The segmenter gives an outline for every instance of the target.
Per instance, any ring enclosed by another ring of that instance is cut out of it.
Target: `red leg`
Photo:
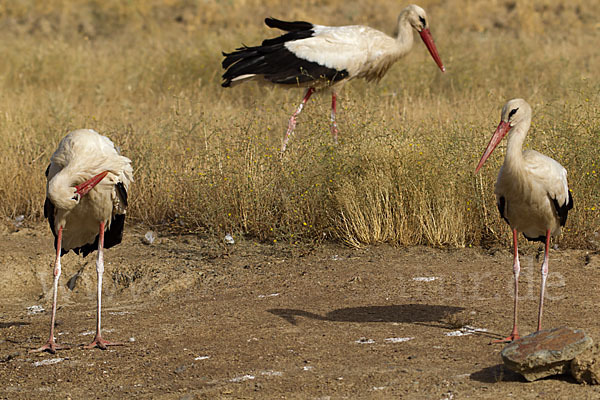
[[[338,144],[338,130],[336,120],[336,102],[337,98],[336,93],[332,88],[332,96],[331,117],[331,131],[333,139],[335,144]]]
[[[544,259],[542,265],[541,272],[542,278],[540,295],[540,299],[538,319],[538,326],[537,331],[541,330],[541,325],[543,310],[543,302],[544,298],[546,281],[548,273],[549,244],[550,242],[550,230],[547,230],[546,234],[545,251]]]
[[[101,302],[102,280],[104,269],[103,255],[104,233],[105,223],[104,221],[100,223],[99,234],[99,239],[97,261],[96,263],[97,271],[97,330],[95,338],[89,345],[85,346],[86,349],[97,347],[104,350],[111,345],[122,345],[122,343],[115,343],[104,340],[101,335]]]
[[[505,338],[500,340],[495,340],[491,343],[504,343],[511,342],[520,338],[517,328],[518,301],[518,282],[520,271],[520,265],[518,255],[518,246],[517,233],[516,229],[513,229],[514,260],[513,264],[514,286],[514,307],[513,324],[513,328],[512,332],[509,336]]]
[[[40,352],[47,351],[53,354],[60,349],[66,349],[70,348],[67,346],[56,344],[54,336],[55,317],[57,305],[57,299],[58,283],[61,272],[61,265],[60,261],[61,251],[62,234],[63,228],[60,226],[57,236],[57,244],[55,264],[53,273],[54,277],[53,286],[53,300],[50,333],[48,341],[45,345],[30,352]]]
[[[296,118],[300,113],[307,102],[311,96],[315,91],[313,87],[308,88],[302,101],[295,112],[294,112],[290,118],[288,128],[285,134],[282,145],[281,151],[282,153],[286,150],[287,144],[289,140],[289,137],[293,132],[296,125]]]

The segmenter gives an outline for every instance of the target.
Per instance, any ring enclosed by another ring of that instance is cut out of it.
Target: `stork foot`
[[[518,333],[514,333],[509,336],[503,339],[495,340],[491,341],[491,344],[504,343],[509,343],[516,340],[520,339],[520,337]]]
[[[28,352],[33,353],[38,352],[42,352],[46,351],[52,354],[55,354],[57,350],[70,349],[70,346],[66,345],[57,344],[54,340],[49,340],[46,344],[36,349],[31,350]]]
[[[86,349],[99,348],[103,350],[107,350],[107,346],[124,346],[124,343],[118,342],[112,342],[104,340],[101,336],[97,335],[96,335],[95,339],[89,344],[83,347]]]

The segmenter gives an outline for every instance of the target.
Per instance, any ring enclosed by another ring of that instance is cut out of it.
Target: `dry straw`
[[[247,0],[192,2],[180,0],[80,1],[59,0],[44,2],[4,2],[0,7],[0,136],[0,196],[0,215],[7,219],[22,214],[33,220],[41,219],[45,186],[43,173],[53,150],[65,132],[87,126],[111,137],[134,162],[136,182],[132,188],[130,220],[185,231],[215,235],[231,232],[265,241],[303,243],[333,239],[355,246],[382,242],[444,246],[464,246],[508,240],[509,231],[496,212],[492,185],[503,158],[497,151],[479,176],[472,171],[498,120],[501,107],[508,98],[523,97],[534,106],[533,124],[526,144],[558,160],[568,169],[576,205],[570,217],[561,243],[579,247],[590,246],[599,225],[599,86],[600,54],[595,50],[600,39],[600,4],[581,1],[421,1],[430,16],[431,29],[448,72],[442,75],[418,41],[409,56],[397,63],[377,86],[353,81],[342,91],[339,114],[340,146],[330,144],[327,96],[316,96],[303,112],[288,152],[282,160],[277,153],[288,119],[302,93],[248,84],[231,89],[220,88],[221,52],[277,34],[261,26],[264,16],[310,20],[323,24],[366,24],[391,33],[402,4],[396,2],[298,1],[286,2]]]

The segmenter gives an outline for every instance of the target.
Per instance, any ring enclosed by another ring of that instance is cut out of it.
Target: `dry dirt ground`
[[[147,398],[172,399],[221,398],[378,398],[443,399],[555,398],[600,399],[600,387],[579,385],[566,375],[529,383],[501,367],[501,345],[490,345],[490,340],[509,333],[511,326],[512,257],[509,248],[447,250],[380,246],[357,250],[338,245],[321,245],[314,249],[259,244],[239,239],[231,246],[194,236],[161,236],[151,245],[142,244],[144,227],[128,227],[123,244],[106,252],[103,319],[105,339],[126,342],[126,346],[84,351],[80,345],[91,341],[95,322],[95,258],[64,255],[57,316],[57,341],[73,346],[54,355],[27,352],[47,341],[51,295],[52,239],[45,224],[5,230],[0,236],[0,397],[13,399],[50,398]],[[582,328],[594,338],[600,338],[597,316],[600,302],[600,265],[595,255],[579,250],[552,250],[544,327],[568,326]],[[540,261],[537,246],[523,246],[520,313],[521,333],[531,333],[536,325]],[[42,306],[46,311],[35,313],[30,306]],[[466,325],[479,329],[474,332],[459,328]]]

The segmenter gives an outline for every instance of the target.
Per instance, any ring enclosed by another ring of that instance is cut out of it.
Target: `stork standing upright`
[[[225,70],[222,86],[227,87],[249,80],[259,79],[276,84],[291,87],[307,87],[303,100],[290,118],[288,128],[283,139],[281,151],[285,151],[289,138],[295,127],[297,117],[315,90],[330,87],[332,95],[331,112],[331,131],[336,144],[338,132],[336,117],[337,90],[347,81],[356,78],[364,78],[368,81],[379,81],[392,65],[396,61],[409,52],[413,44],[413,28],[419,33],[434,60],[443,73],[445,69],[431,35],[428,21],[425,11],[417,5],[409,5],[400,14],[398,18],[396,39],[367,26],[322,26],[302,21],[288,22],[270,18],[265,18],[265,24],[272,28],[277,28],[288,32],[278,37],[264,40],[260,46],[249,47],[244,46],[231,53],[222,53],[226,57],[221,64]]]
[[[54,266],[53,299],[50,335],[47,344],[33,351],[48,351],[52,353],[59,349],[68,348],[55,342],[54,331],[57,301],[58,281],[61,274],[61,256],[71,250],[84,257],[97,249],[97,327],[95,339],[85,348],[98,347],[105,350],[107,345],[118,345],[103,339],[101,335],[101,297],[102,279],[104,268],[103,249],[111,247],[121,242],[127,204],[127,191],[132,179],[133,172],[130,160],[121,155],[111,140],[90,129],[81,129],[70,132],[62,139],[53,155],[46,171],[47,183],[47,195],[44,206],[44,216],[48,219],[51,230],[55,238],[56,257]]]
[[[530,105],[524,99],[514,99],[507,102],[502,109],[501,120],[477,166],[475,172],[479,170],[503,137],[508,134],[508,141],[505,159],[498,176],[495,187],[498,209],[503,219],[510,225],[513,234],[514,254],[513,268],[514,280],[514,320],[512,333],[506,338],[495,342],[508,342],[518,339],[517,318],[518,283],[520,268],[517,241],[517,232],[522,232],[527,240],[545,242],[544,258],[541,269],[541,284],[538,319],[538,332],[541,328],[546,279],[548,274],[548,256],[550,236],[559,236],[567,218],[568,211],[573,208],[573,200],[567,184],[567,171],[556,161],[534,150],[522,151],[523,142],[530,126],[532,113]]]

